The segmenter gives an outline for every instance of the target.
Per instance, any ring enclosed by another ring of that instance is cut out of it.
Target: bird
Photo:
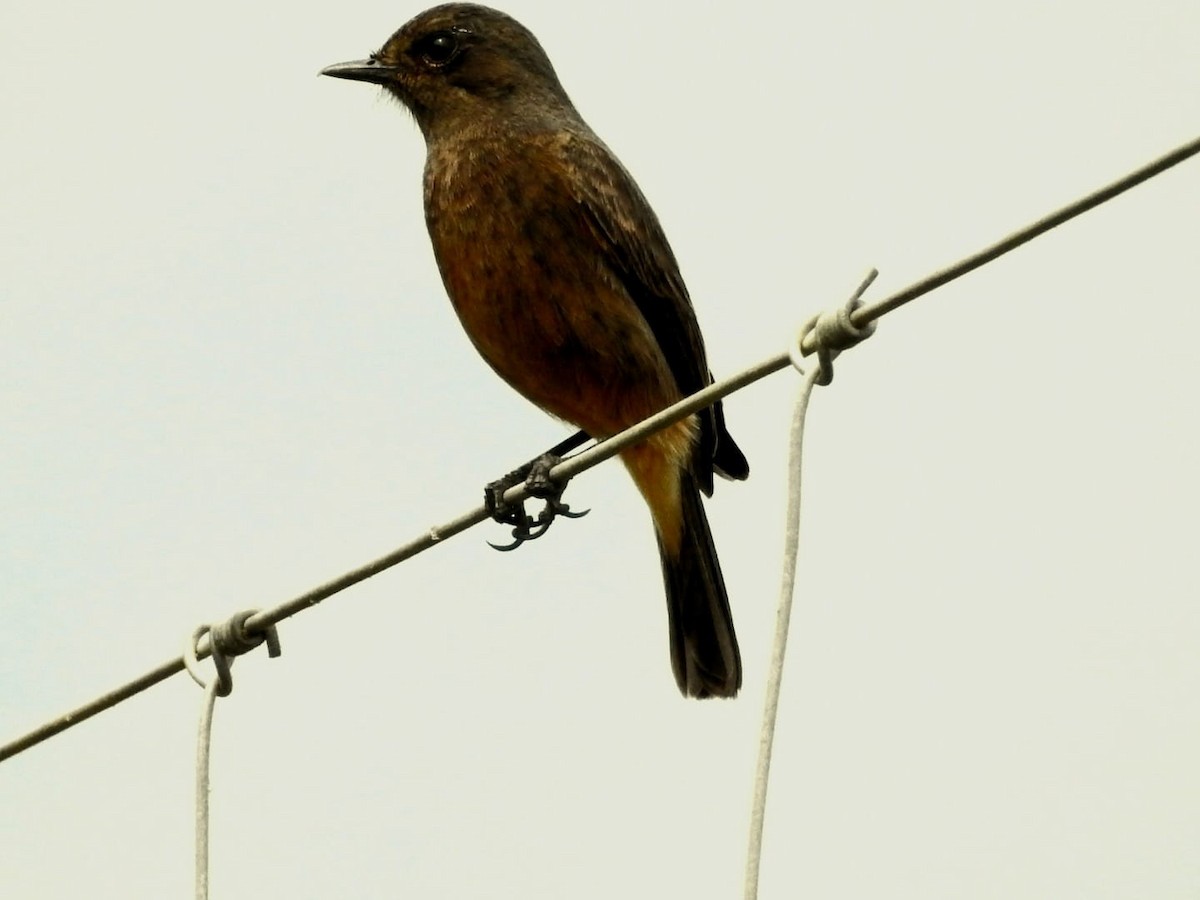
[[[476,4],[449,3],[426,10],[408,21],[368,58],[327,66],[322,75],[379,85],[410,112],[425,139],[424,211],[436,261],[451,304],[474,347],[502,379],[543,410],[601,440],[713,383],[701,331],[675,256],[659,221],[634,179],[578,113],[535,34],[504,12]],[[749,477],[748,461],[728,433],[719,402],[621,452],[620,457],[651,511],[662,565],[673,675],[684,697],[735,697],[742,683],[742,666],[729,601],[701,494],[712,496],[714,473],[735,481]]]

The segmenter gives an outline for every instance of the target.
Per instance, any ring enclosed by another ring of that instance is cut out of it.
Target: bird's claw
[[[560,500],[567,481],[556,483],[549,478],[549,471],[562,460],[556,455],[547,453],[496,481],[489,484],[485,490],[485,503],[493,519],[499,523],[512,526],[512,542],[503,546],[488,542],[494,549],[504,552],[512,551],[526,542],[542,537],[559,515],[569,518],[582,518],[589,510],[576,512]],[[525,484],[528,494],[544,502],[543,508],[535,520],[525,509],[523,500],[513,503],[504,500],[504,494],[508,489],[521,483]]]
[[[499,552],[508,552],[514,550],[526,542],[541,537],[549,527],[550,522],[540,524],[527,517],[528,522],[512,528],[513,542],[501,545],[488,541],[488,545]]]

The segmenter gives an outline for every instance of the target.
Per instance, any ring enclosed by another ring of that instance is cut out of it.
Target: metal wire
[[[549,472],[552,481],[568,478],[602,463],[627,446],[739,389],[786,367],[789,356],[785,353],[751,367],[736,375],[710,386],[627,430],[563,461]],[[491,517],[487,507],[480,506],[443,524],[429,528],[426,532],[388,554],[285,602],[250,616],[243,624],[248,632],[261,631],[354,585],[386,570]],[[184,670],[186,661],[179,655],[161,664],[145,674],[41,726],[0,748],[0,761],[15,755],[111,707]],[[504,501],[514,503],[529,497],[525,485],[518,485],[505,492]],[[206,636],[199,641],[195,651],[198,659],[211,655],[211,640]]]
[[[971,271],[1200,152],[1199,137],[1114,182],[1042,218],[1008,237],[875,303],[857,309],[851,317],[852,324],[862,328],[888,312]],[[550,472],[551,479],[569,477],[596,465],[652,431],[680,419],[715,400],[786,367],[791,359],[788,351],[765,360],[738,375],[710,387],[617,436],[566,460]],[[385,570],[487,519],[489,513],[482,505],[442,525],[430,528],[426,533],[389,554],[284,603],[254,615],[245,625],[251,631],[263,629]],[[1,762],[91,717],[184,670],[184,658],[175,656],[128,682],[0,747]],[[506,491],[504,499],[514,503],[527,497],[523,484]],[[810,332],[800,347],[805,356],[817,350],[817,339]],[[206,641],[196,650],[200,658],[209,655]]]
[[[861,327],[913,300],[992,261],[1058,226],[1127,191],[1149,179],[1200,153],[1200,136],[1163,155],[1130,173],[1045,216],[973,254],[914,283],[874,303],[859,308],[851,316],[852,324]],[[817,347],[816,337],[810,333],[802,348],[805,355],[811,354]]]
[[[205,687],[197,741],[196,784],[195,861],[195,872],[194,876],[196,900],[209,900],[209,820],[211,731],[216,698],[219,694],[221,681],[220,677],[214,677]]]
[[[743,897],[747,900],[757,899],[769,776],[788,634],[791,618],[798,553],[802,445],[805,419],[812,390],[821,374],[821,365],[812,366],[804,375],[795,405],[789,441],[792,448],[789,463],[789,480],[782,582],[776,618],[776,632],[768,674],[754,785]]]

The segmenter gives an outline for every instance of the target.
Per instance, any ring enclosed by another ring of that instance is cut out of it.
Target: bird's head
[[[402,26],[381,48],[367,59],[336,64],[321,70],[324,75],[379,84],[402,102],[413,114],[426,137],[441,127],[457,128],[468,122],[484,122],[499,115],[509,121],[561,111],[573,111],[544,50],[531,32],[509,16],[484,6],[453,2],[429,9]]]

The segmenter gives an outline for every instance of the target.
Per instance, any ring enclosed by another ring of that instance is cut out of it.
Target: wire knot
[[[224,622],[196,627],[183,650],[186,669],[196,683],[204,688],[209,687],[209,682],[200,671],[198,657],[200,640],[208,635],[208,650],[216,670],[216,695],[223,697],[228,696],[233,688],[231,669],[233,659],[254,649],[265,642],[268,649],[268,655],[273,658],[282,655],[276,625],[269,625],[260,630],[252,630],[247,627],[248,620],[258,613],[260,609],[251,609],[236,613]]]
[[[862,295],[878,275],[878,270],[871,268],[849,299],[836,309],[824,311],[813,316],[801,327],[796,340],[789,353],[793,366],[799,371],[804,372],[805,343],[811,336],[813,348],[807,352],[815,352],[818,359],[819,373],[816,383],[824,386],[831,383],[833,375],[832,361],[841,351],[854,346],[872,335],[876,327],[876,322],[872,321],[861,327],[854,324],[851,317],[861,304]]]

